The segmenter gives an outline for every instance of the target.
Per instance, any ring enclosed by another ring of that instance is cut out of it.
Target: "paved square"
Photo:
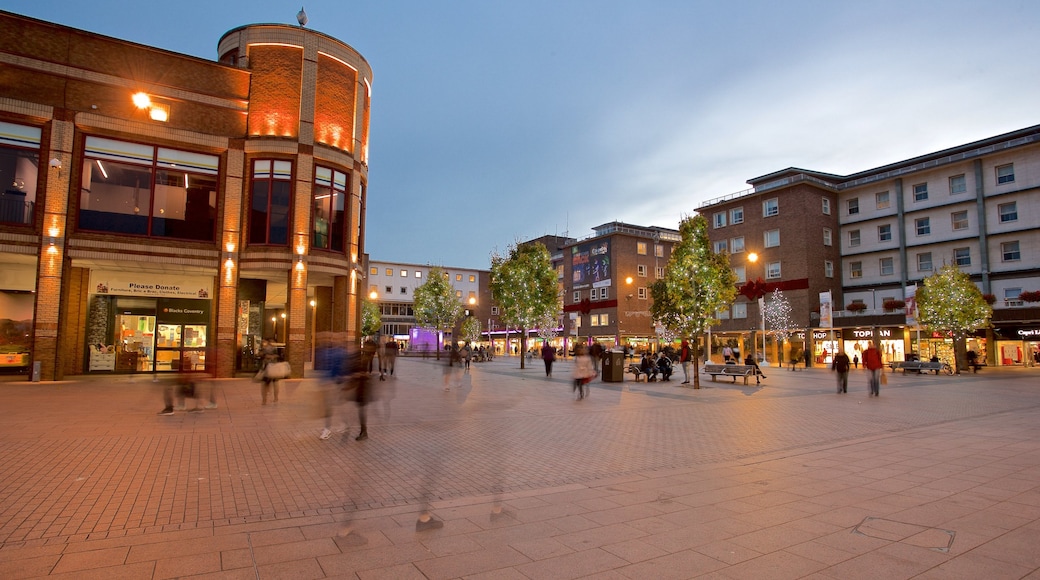
[[[538,364],[521,370],[517,358],[502,358],[447,377],[438,361],[404,358],[388,381],[373,381],[382,397],[369,407],[369,440],[354,441],[359,427],[355,407],[343,404],[332,424],[349,423],[350,430],[321,441],[317,380],[286,381],[279,404],[262,406],[257,385],[244,379],[216,381],[218,409],[160,417],[161,385],[147,376],[92,378],[51,384],[0,383],[0,578],[169,577],[631,578],[760,577],[1018,578],[1040,575],[1040,369],[991,369],[969,376],[893,375],[878,398],[867,398],[864,374],[853,372],[849,394],[835,395],[833,374],[821,368],[795,373],[770,367],[762,387],[703,380],[700,391],[665,383],[593,383],[590,398],[575,402],[569,383],[570,362],[560,361],[550,380]],[[416,532],[415,522],[425,506],[444,527]]]

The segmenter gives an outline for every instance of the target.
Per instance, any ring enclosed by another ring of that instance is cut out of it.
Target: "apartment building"
[[[661,336],[650,314],[650,285],[662,278],[674,245],[681,240],[678,230],[653,226],[646,227],[614,221],[595,227],[593,236],[570,242],[563,247],[563,333],[569,340],[587,343],[597,342],[608,348],[618,346],[629,347],[637,351],[658,349]]]
[[[398,341],[407,350],[414,348],[436,349],[450,343],[453,337],[459,336],[462,321],[467,317],[474,317],[481,322],[482,331],[486,334],[498,324],[498,309],[492,305],[489,284],[489,271],[441,266],[455,292],[456,297],[463,306],[463,316],[447,336],[439,336],[418,327],[413,309],[415,289],[427,282],[432,266],[394,262],[370,261],[364,282],[367,288],[367,299],[379,307],[382,326],[381,336]]]
[[[994,306],[992,325],[977,330],[967,346],[985,354],[988,365],[1033,365],[1040,341],[1040,306],[1019,299],[1022,292],[1040,290],[1040,268],[1035,258],[1040,250],[1040,126],[1034,126],[845,176],[791,168],[750,180],[753,190],[707,202],[699,209],[715,226],[710,235],[718,251],[728,250],[737,273],[747,261],[733,246],[732,210],[744,203],[774,200],[784,228],[773,227],[767,220],[751,225],[752,236],[768,245],[778,237],[777,251],[791,241],[801,250],[805,267],[789,277],[789,258],[766,253],[764,276],[766,290],[823,272],[823,276],[790,298],[798,324],[806,323],[804,335],[813,360],[824,364],[838,346],[855,355],[868,342],[878,343],[886,360],[902,360],[911,353],[953,361],[951,340],[908,325],[904,302],[923,280],[944,264],[954,264],[970,275]],[[819,291],[829,290],[833,281],[841,286],[832,290],[834,328],[819,328]],[[733,314],[716,328],[722,333],[734,331]],[[770,265],[779,262],[782,267],[775,283]],[[783,212],[789,198],[799,210]]]
[[[0,177],[0,324],[19,329],[2,337],[0,365],[17,370],[34,369],[34,379],[53,380],[84,373],[159,372],[204,368],[223,378],[255,367],[257,344],[264,338],[278,343],[297,376],[303,372],[315,331],[334,330],[356,338],[358,274],[362,274],[372,69],[360,54],[342,41],[295,25],[264,24],[238,27],[216,40],[216,61],[201,59],[0,11]]]

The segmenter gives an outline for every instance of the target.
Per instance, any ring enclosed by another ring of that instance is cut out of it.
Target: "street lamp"
[[[765,328],[764,305],[764,298],[761,296],[757,296],[760,314],[762,341],[762,351],[761,355],[763,364],[766,364],[766,343]],[[753,264],[758,261],[758,254],[754,252],[750,252],[747,256],[747,261]],[[746,273],[745,278],[750,280],[750,277]]]
[[[316,347],[316,308],[317,302],[315,299],[311,299],[309,303],[312,309],[311,326],[311,352],[310,350],[312,364],[314,363]]]

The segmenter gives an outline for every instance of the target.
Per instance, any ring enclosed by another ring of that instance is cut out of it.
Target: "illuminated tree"
[[[377,334],[381,329],[381,316],[379,308],[376,304],[366,300],[362,302],[361,325],[361,332],[363,336],[372,336]]]
[[[916,297],[919,324],[931,330],[953,335],[957,372],[967,366],[965,342],[966,337],[977,329],[985,326],[992,315],[992,309],[986,301],[982,293],[968,275],[955,266],[946,265],[924,280],[923,287],[917,288]]]
[[[717,322],[717,312],[730,306],[736,295],[736,276],[730,267],[727,254],[714,252],[709,241],[707,220],[701,215],[683,218],[679,228],[681,239],[674,247],[665,271],[665,277],[651,285],[652,304],[650,310],[654,319],[672,332],[691,339],[694,345],[711,325]],[[699,349],[693,347],[693,363],[695,370],[699,365]],[[699,388],[699,371],[694,371],[694,388]]]
[[[560,309],[559,304],[557,275],[552,266],[550,254],[543,244],[514,245],[510,249],[506,258],[496,253],[491,257],[490,289],[494,300],[500,310],[499,318],[506,324],[521,329],[521,355],[527,351],[526,338],[530,329],[542,327],[547,320],[553,320],[553,328]],[[523,369],[525,357],[521,356],[520,364]]]
[[[789,301],[778,287],[773,293],[771,299],[765,302],[764,314],[767,325],[771,332],[778,341],[787,342],[790,337],[799,329],[792,316],[792,309]]]
[[[481,323],[477,318],[470,316],[463,320],[460,331],[462,340],[472,343],[480,341],[481,335]]]
[[[442,268],[434,267],[429,270],[427,281],[414,290],[414,315],[419,326],[433,329],[440,332],[444,332],[453,328],[457,320],[462,316],[463,308],[454,288],[449,282],[447,274]],[[437,351],[438,361],[440,357],[440,347]]]

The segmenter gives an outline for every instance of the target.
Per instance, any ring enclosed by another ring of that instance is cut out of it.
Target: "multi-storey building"
[[[421,345],[427,348],[440,348],[454,336],[459,336],[461,324],[465,317],[474,317],[481,322],[481,327],[485,332],[497,323],[497,310],[490,304],[489,271],[449,267],[441,267],[455,291],[456,296],[463,307],[463,318],[456,323],[449,337],[421,334],[413,310],[415,289],[427,282],[432,266],[393,262],[371,261],[368,266],[368,273],[365,281],[368,299],[379,307],[382,325],[382,335],[400,342],[406,350]]]
[[[563,332],[571,340],[590,343],[597,342],[608,348],[617,346],[630,347],[637,351],[658,349],[659,335],[650,313],[650,285],[662,278],[674,245],[681,239],[678,230],[654,226],[644,227],[615,221],[593,228],[595,233],[587,238],[570,242],[563,247],[564,304]]]
[[[227,32],[218,42],[217,63],[0,11],[0,215],[0,317],[19,329],[5,338],[3,361],[17,367],[33,363],[43,381],[84,373],[171,371],[187,365],[225,376],[253,367],[255,345],[264,337],[281,344],[296,374],[302,373],[316,329],[356,334],[358,264],[363,264],[371,69],[360,53],[332,37],[297,26],[271,24],[243,26]]]
[[[887,359],[901,360],[910,353],[952,361],[950,338],[920,331],[907,321],[904,303],[916,286],[944,264],[954,264],[970,275],[994,306],[992,325],[978,330],[967,346],[985,354],[989,365],[1033,364],[1040,342],[1040,308],[1019,298],[1022,292],[1040,290],[1040,269],[1033,257],[1040,253],[1040,126],[1034,126],[846,176],[840,176],[792,168],[750,180],[752,191],[707,203],[699,210],[711,219],[746,200],[776,199],[780,209],[799,189],[819,198],[815,208],[807,202],[801,212],[784,213],[780,249],[788,243],[787,229],[804,235],[806,272],[825,272],[821,292],[828,281],[841,279],[841,292],[832,292],[835,332],[820,328],[812,311],[820,307],[815,288],[807,288],[800,304],[792,300],[796,317],[812,329],[807,346],[821,363],[839,346],[854,354],[870,340],[878,344]],[[734,237],[726,228],[715,228],[711,236],[721,251],[723,240]],[[755,226],[768,243],[771,225]],[[788,280],[788,260],[782,259],[781,283]],[[729,246],[735,267],[745,260]],[[820,202],[830,223],[819,222]],[[728,331],[731,321],[718,325]],[[821,245],[819,229],[825,228]]]

